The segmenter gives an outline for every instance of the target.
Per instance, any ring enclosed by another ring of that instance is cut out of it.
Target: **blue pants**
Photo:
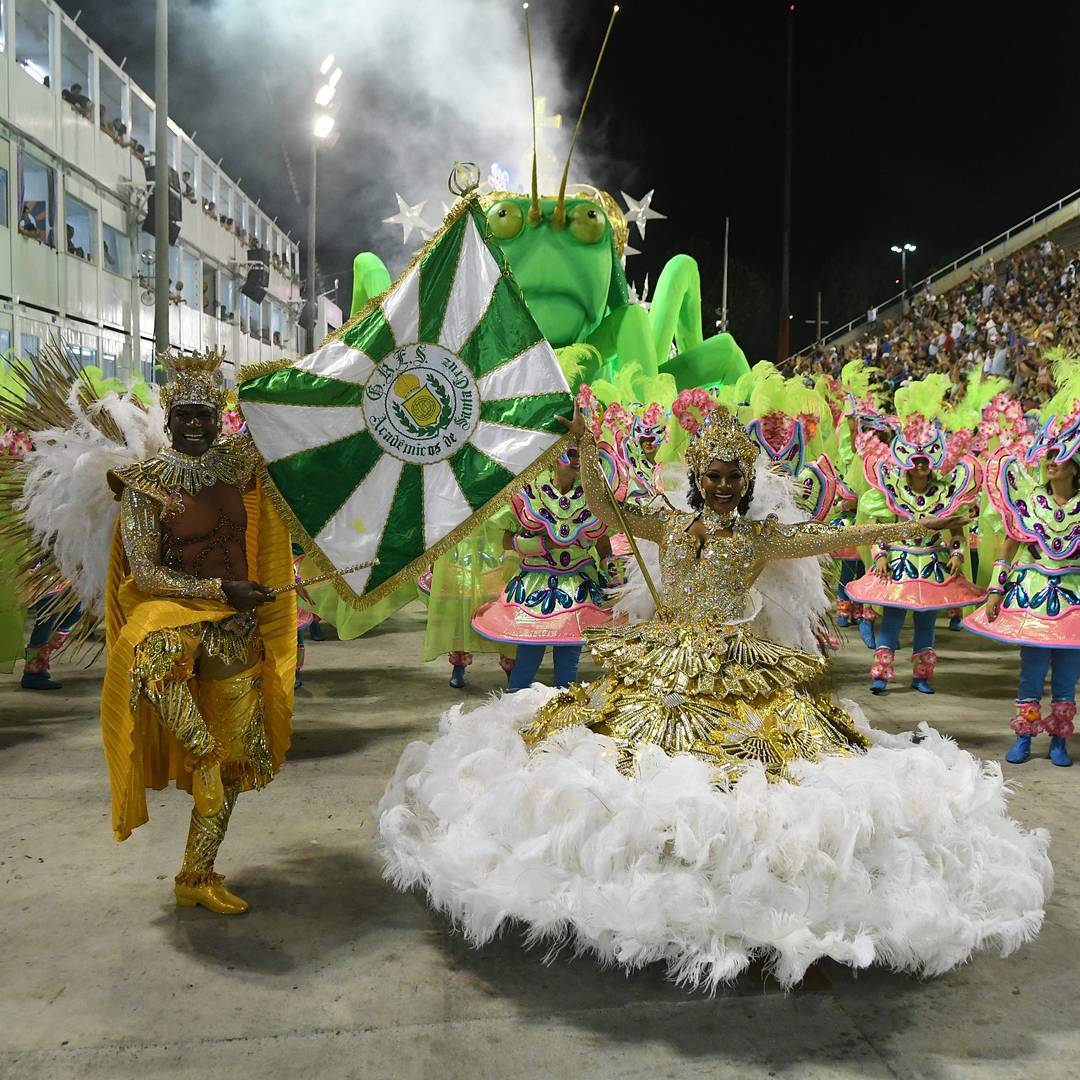
[[[545,645],[518,644],[515,663],[508,680],[508,691],[513,692],[530,686],[534,682],[545,652]],[[568,686],[576,680],[582,646],[557,645],[552,647],[554,668],[554,686],[561,688]]]
[[[1041,700],[1047,673],[1051,675],[1051,698],[1053,702],[1063,701],[1074,702],[1077,683],[1080,678],[1080,650],[1052,648],[1033,646],[1022,646],[1020,650],[1021,666],[1017,700],[1037,702]]]
[[[876,628],[876,640],[878,648],[886,648],[895,652],[899,650],[900,633],[908,613],[907,609],[891,607],[885,607]],[[914,638],[912,648],[912,653],[919,653],[934,647],[935,641],[935,626],[937,611],[913,612]]]
[[[60,616],[55,614],[46,618],[38,618],[32,629],[28,647],[34,649],[39,648],[48,643],[54,633],[58,630],[65,632],[69,631],[81,617],[81,608],[77,607],[65,617],[62,622]],[[47,602],[41,600],[32,610],[33,614],[38,615]]]
[[[838,599],[845,601],[850,600],[845,585],[865,575],[865,566],[861,560],[841,559],[841,565],[839,582]]]

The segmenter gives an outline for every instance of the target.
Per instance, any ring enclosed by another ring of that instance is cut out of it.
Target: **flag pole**
[[[275,597],[291,591],[297,591],[329,580],[333,578],[346,576],[356,571],[378,565],[379,559],[360,563],[307,579],[296,581],[289,585],[275,588],[269,590]]]

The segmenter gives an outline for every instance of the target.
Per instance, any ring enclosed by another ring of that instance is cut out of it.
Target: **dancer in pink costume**
[[[872,571],[846,586],[851,599],[885,608],[876,632],[877,648],[871,668],[871,690],[876,694],[886,693],[895,676],[894,660],[907,611],[913,612],[912,687],[923,694],[934,694],[932,682],[936,667],[936,612],[980,603],[986,595],[964,574],[968,554],[962,528],[953,528],[947,547],[936,533],[914,538],[913,543],[891,543],[874,548]],[[948,518],[978,501],[983,471],[975,458],[960,452],[966,443],[949,444],[939,423],[927,417],[931,397],[940,398],[937,376],[929,376],[925,382],[897,390],[897,409],[916,403],[927,411],[906,410],[904,428],[893,438],[888,456],[863,462],[869,490],[859,500],[859,520],[888,521],[911,520],[925,514]],[[904,390],[914,392],[905,402]]]

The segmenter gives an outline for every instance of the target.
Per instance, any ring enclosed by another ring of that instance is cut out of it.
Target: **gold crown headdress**
[[[761,447],[747,432],[734,413],[722,406],[704,415],[691,439],[686,456],[695,478],[700,476],[706,471],[713,460],[729,462],[737,460],[747,471],[752,471]]]
[[[225,353],[213,348],[201,353],[186,354],[172,353],[159,354],[159,358],[164,365],[170,379],[160,392],[161,403],[167,417],[175,406],[191,404],[210,406],[220,412],[226,408],[226,394],[221,366]]]

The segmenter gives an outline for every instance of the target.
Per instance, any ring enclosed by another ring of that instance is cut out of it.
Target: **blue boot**
[[[1049,758],[1053,765],[1064,767],[1072,766],[1073,762],[1067,751],[1067,743],[1065,738],[1060,736],[1052,736],[1050,744]]]
[[[455,665],[452,670],[452,674],[448,684],[452,687],[458,689],[464,688],[466,684],[465,677],[465,666]]]
[[[321,642],[325,640],[324,634],[322,630],[320,621],[316,619],[308,626],[308,635],[311,641]]]
[[[862,640],[868,649],[872,650],[876,650],[876,640],[873,623],[869,620],[865,619],[858,620],[859,633]]]
[[[954,632],[958,632],[962,630],[962,617],[957,615],[950,618],[948,629]]]
[[[927,678],[916,678],[912,680],[912,687],[919,692],[925,694],[934,694],[935,690]]]
[[[1014,745],[1005,755],[1005,760],[1012,764],[1021,764],[1026,762],[1030,759],[1031,753],[1031,740],[1032,736],[1029,734],[1019,734]]]
[[[836,620],[836,626],[843,628],[848,628],[851,624],[851,619],[845,615],[839,615]]]
[[[40,672],[30,673],[24,673],[21,678],[21,688],[29,690],[51,691],[61,689],[62,685],[51,678],[48,669]]]
[[[877,678],[872,680],[870,687],[871,692],[876,695],[881,695],[887,693],[888,689],[888,682],[882,678]]]

